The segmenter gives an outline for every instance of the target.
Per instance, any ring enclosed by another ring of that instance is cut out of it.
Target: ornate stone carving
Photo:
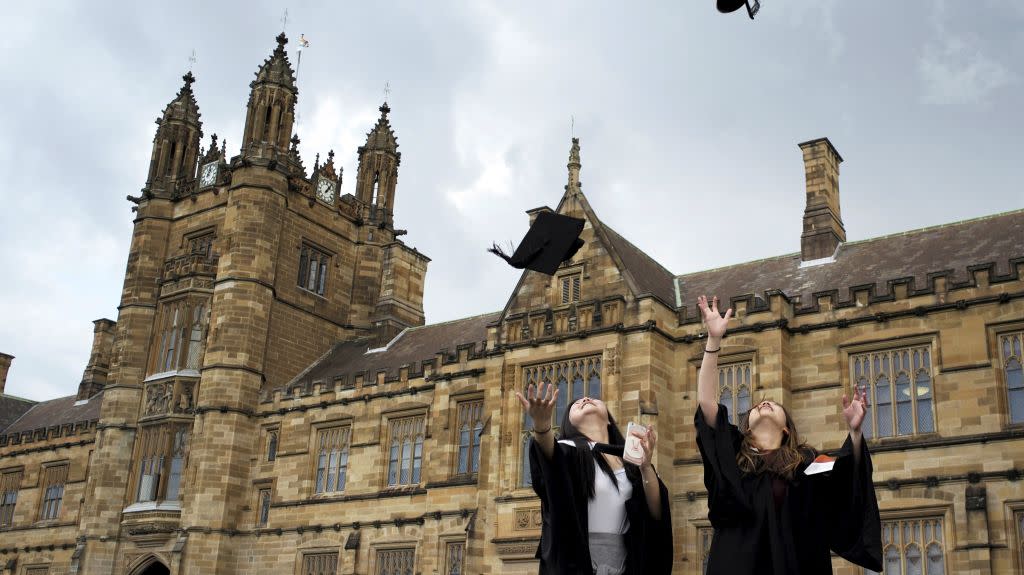
[[[195,384],[192,382],[178,382],[178,394],[174,399],[174,404],[173,411],[176,413],[192,413],[194,409],[194,390]]]
[[[604,358],[606,371],[609,375],[616,375],[619,373],[619,369],[617,359],[617,347],[612,347],[605,350]]]
[[[147,385],[146,390],[146,404],[145,415],[154,415],[167,413],[168,406],[171,400],[172,391],[170,385],[163,383],[152,383]]]
[[[533,530],[540,529],[542,524],[542,517],[540,507],[532,507],[532,508],[515,509],[515,523],[514,530],[518,531],[527,530]]]

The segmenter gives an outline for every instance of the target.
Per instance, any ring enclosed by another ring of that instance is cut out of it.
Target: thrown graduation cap
[[[717,8],[718,11],[724,13],[731,13],[745,6],[746,6],[749,17],[753,20],[760,8],[760,4],[759,0],[716,0]]]
[[[515,268],[521,269],[526,268],[552,276],[563,261],[571,259],[583,245],[584,241],[579,238],[584,226],[584,220],[549,212],[540,212],[536,217],[528,232],[511,256],[507,255],[495,244],[488,251],[497,255]]]

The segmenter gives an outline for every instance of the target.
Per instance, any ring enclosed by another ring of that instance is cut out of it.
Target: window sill
[[[320,294],[314,291],[312,291],[300,286],[296,286],[301,294],[309,295],[324,301],[325,302],[329,301],[326,296]]]
[[[180,512],[181,509],[180,502],[172,502],[162,501],[158,502],[154,501],[142,502],[132,504],[123,509],[122,513],[128,514],[133,513],[153,511],[171,511]]]
[[[175,370],[157,373],[148,376],[142,381],[145,383],[176,377],[189,377],[200,378],[200,371],[193,369],[185,369],[183,370]]]

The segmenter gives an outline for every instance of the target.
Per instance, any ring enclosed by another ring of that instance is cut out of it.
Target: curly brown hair
[[[786,417],[786,428],[783,432],[783,439],[779,448],[770,452],[760,451],[754,446],[752,434],[749,427],[749,410],[740,415],[739,428],[743,436],[739,452],[737,453],[736,460],[741,471],[748,474],[759,474],[768,472],[784,478],[788,480],[792,480],[797,470],[807,456],[814,457],[813,449],[809,447],[801,441],[795,424],[785,407],[776,403],[783,411]],[[753,405],[758,405],[769,398],[763,397]]]

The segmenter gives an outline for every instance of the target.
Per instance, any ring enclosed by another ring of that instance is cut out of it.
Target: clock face
[[[200,180],[200,186],[203,187],[211,186],[216,183],[218,168],[218,163],[215,161],[207,164],[202,168]]]
[[[319,178],[317,182],[317,186],[316,189],[318,198],[322,201],[332,205],[334,201],[335,183],[327,178]]]

